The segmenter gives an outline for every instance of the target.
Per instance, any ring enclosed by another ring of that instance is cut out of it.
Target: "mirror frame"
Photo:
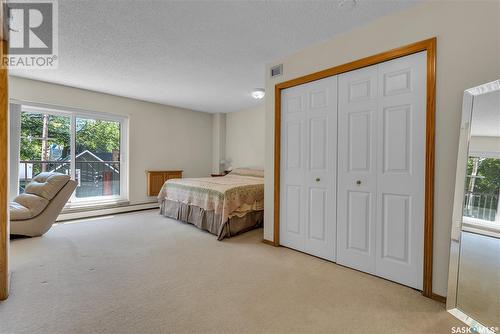
[[[457,295],[460,251],[463,208],[464,188],[469,150],[470,135],[473,106],[475,97],[496,91],[500,91],[500,80],[496,80],[464,91],[458,151],[457,158],[457,165],[452,220],[449,271],[446,308],[449,312],[471,327],[484,327],[483,333],[493,333],[479,323],[457,308]]]

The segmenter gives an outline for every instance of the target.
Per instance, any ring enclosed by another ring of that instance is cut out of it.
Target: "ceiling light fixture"
[[[341,8],[352,9],[356,7],[357,3],[357,1],[355,0],[340,0],[338,3],[338,7]]]
[[[257,88],[252,91],[251,96],[255,99],[259,100],[264,98],[265,94],[265,90],[261,88]]]

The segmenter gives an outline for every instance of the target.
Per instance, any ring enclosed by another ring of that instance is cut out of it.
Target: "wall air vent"
[[[279,76],[283,74],[283,64],[278,64],[280,65],[273,66],[270,71],[271,77],[271,78]]]

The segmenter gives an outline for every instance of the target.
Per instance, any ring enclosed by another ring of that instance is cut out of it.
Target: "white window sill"
[[[497,238],[500,238],[500,227],[498,223],[470,217],[463,217],[462,230],[473,233],[480,234]]]

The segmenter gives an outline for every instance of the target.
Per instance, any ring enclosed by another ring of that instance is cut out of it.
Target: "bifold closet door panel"
[[[287,89],[282,91],[282,109],[281,186],[280,239],[282,245],[330,260],[335,260],[336,186],[336,163],[337,77],[335,76]]]
[[[336,134],[337,126],[337,76],[307,83],[308,110],[306,136],[307,148],[305,182],[307,191],[306,210],[305,251],[310,254],[330,260],[335,262],[336,220],[336,174],[337,138]]]
[[[376,220],[377,138],[378,134],[377,123],[377,79],[377,66],[369,67],[339,75],[338,140],[338,177],[337,254],[337,262],[350,267],[370,273],[375,273],[376,229]]]
[[[282,91],[281,103],[282,107],[282,125],[281,153],[280,212],[280,243],[285,246],[299,250],[304,252],[305,246],[305,231],[306,207],[305,203],[306,197],[306,192],[304,183],[305,171],[305,153],[307,148],[305,140],[306,131],[307,113],[306,104],[303,87],[297,86]]]
[[[378,159],[377,190],[377,221],[377,241],[376,274],[418,289],[423,289],[423,241],[425,181],[426,71],[426,52],[422,52],[378,65],[378,94],[379,98],[378,111],[378,128],[380,132],[380,140],[377,153]]]
[[[338,147],[339,172],[338,176],[337,257],[338,263],[392,280],[422,290],[423,270],[423,241],[425,182],[426,66],[426,53],[422,52],[344,74],[339,76]]]

